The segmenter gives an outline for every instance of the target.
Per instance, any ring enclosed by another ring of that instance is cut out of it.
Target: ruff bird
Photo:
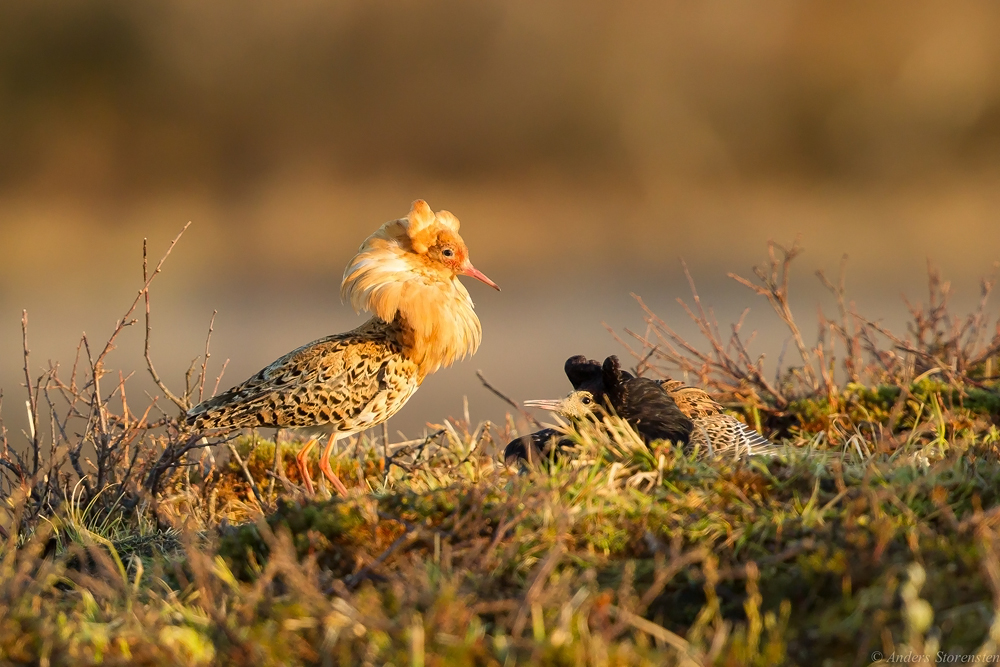
[[[712,451],[718,449],[734,449],[755,455],[774,454],[780,451],[780,446],[776,445],[731,415],[726,414],[723,407],[700,388],[688,386],[681,381],[669,379],[655,380],[694,424],[689,443]],[[589,391],[596,405],[604,405],[606,393],[603,367],[600,362],[588,359],[581,354],[567,360],[565,367],[566,373],[575,389]],[[629,372],[618,369],[622,378],[626,380],[633,377]]]
[[[656,381],[671,397],[686,416],[690,418],[724,413],[723,407],[709,396],[707,392],[699,388],[689,386],[682,382],[668,378]],[[605,391],[603,366],[601,362],[589,359],[582,355],[576,355],[566,360],[564,370],[574,389],[589,391],[600,405],[604,404]],[[622,378],[632,378],[632,374],[621,370]]]
[[[595,408],[608,408],[603,365],[580,354],[566,359],[564,371],[575,391],[563,400],[541,400],[525,401],[524,406],[550,410],[572,421],[590,417]],[[620,387],[625,380],[639,380],[629,385],[633,395],[649,397],[646,414],[637,417],[633,425],[646,442],[657,439],[668,439],[686,442],[692,425],[677,409],[669,397],[664,398],[663,392],[648,384],[656,381],[636,378],[616,366],[613,378],[609,377],[609,385]],[[506,465],[515,465],[521,459],[531,463],[557,456],[564,450],[573,446],[572,440],[556,429],[546,428],[511,441],[505,449],[504,456]],[[661,418],[653,419],[653,413],[659,409]],[[642,397],[631,401],[636,405],[643,402]],[[628,421],[630,417],[617,413]],[[614,363],[619,364],[615,356]]]
[[[366,430],[392,417],[410,398],[428,375],[476,352],[483,336],[471,297],[457,276],[470,276],[498,290],[497,285],[472,265],[466,245],[459,234],[459,220],[448,211],[433,212],[426,202],[417,199],[406,217],[385,223],[365,241],[344,271],[340,295],[358,312],[368,311],[374,316],[354,330],[321,338],[286,354],[244,382],[188,410],[185,421],[197,430],[330,425],[334,429],[319,460],[323,474],[343,496],[348,492],[330,466],[329,457],[337,439]],[[317,440],[312,439],[296,457],[307,491],[314,492],[305,458]]]
[[[620,368],[620,363],[616,356],[610,356],[603,364],[581,357],[573,357],[567,361],[567,374],[578,389],[562,400],[548,401],[525,401],[526,406],[547,409],[571,420],[587,418],[596,408],[603,407],[611,410],[627,421],[648,444],[651,440],[664,439],[685,443],[689,448],[707,452],[730,451],[737,455],[775,455],[780,448],[734,417],[723,412],[722,407],[701,390],[673,380],[658,381],[636,377]],[[679,412],[685,419],[678,419]]]
[[[666,440],[687,443],[693,428],[692,422],[680,409],[676,402],[655,380],[633,376],[620,368],[620,362],[616,356],[609,356],[600,368],[600,375],[588,373],[587,379],[578,390],[561,400],[539,400],[525,401],[524,406],[550,410],[572,420],[585,418],[599,408],[612,411],[624,420],[648,443],[655,440]]]

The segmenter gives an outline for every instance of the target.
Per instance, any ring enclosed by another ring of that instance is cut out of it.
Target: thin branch
[[[24,371],[28,396],[28,409],[31,432],[32,458],[32,475],[37,475],[40,467],[40,448],[38,432],[38,424],[37,395],[33,391],[33,387],[30,375],[30,370],[28,340],[27,331],[28,323],[27,310],[22,310],[22,334]]]
[[[188,222],[181,231],[174,239],[152,273],[148,275],[147,244],[147,239],[143,239],[143,272],[144,286],[137,298],[144,297],[145,301],[145,332],[144,355],[148,369],[153,380],[167,398],[185,412],[191,407],[189,401],[185,401],[178,397],[169,390],[156,371],[151,358],[150,351],[151,328],[150,321],[150,309],[149,286],[156,275],[160,273],[163,264],[177,242],[192,222]]]
[[[730,278],[747,287],[768,300],[775,312],[791,332],[803,362],[802,370],[813,391],[819,387],[817,375],[812,366],[812,357],[807,348],[792,314],[788,300],[789,265],[802,251],[797,240],[789,250],[773,242],[769,242],[769,271],[757,265],[753,272],[764,285],[759,285],[734,273],[727,274]],[[781,249],[783,257],[780,264],[775,253],[775,248]]]
[[[212,394],[213,398],[217,394],[220,383],[223,376],[230,360],[228,357],[224,362],[221,369],[219,374],[216,379],[213,389]]]
[[[199,397],[199,403],[204,399],[204,389],[207,372],[207,364],[210,357],[210,344],[211,338],[214,328],[214,322],[218,311],[214,309],[210,322],[206,339],[205,348],[198,387]]]
[[[476,375],[484,386],[487,389],[516,410],[528,421],[535,427],[542,427],[542,424],[516,402],[491,385],[485,378],[480,370],[476,370]]]
[[[242,470],[249,484],[255,498],[258,504],[258,507],[263,513],[264,507],[263,499],[251,474],[246,464],[230,440],[227,444],[228,449]]]

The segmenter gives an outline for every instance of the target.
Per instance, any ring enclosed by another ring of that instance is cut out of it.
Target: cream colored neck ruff
[[[469,355],[474,354],[481,342],[482,332],[470,295],[456,276],[446,277],[439,271],[431,269],[414,253],[407,227],[407,219],[388,222],[367,240],[345,270],[341,293],[356,311],[370,311],[386,322],[392,322],[398,314],[409,334],[404,341],[406,355],[420,366],[420,379]]]

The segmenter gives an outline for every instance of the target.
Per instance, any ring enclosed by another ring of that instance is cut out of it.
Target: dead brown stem
[[[192,222],[188,222],[177,236],[175,237],[151,274],[147,271],[147,240],[143,239],[143,270],[144,286],[140,291],[136,301],[140,298],[145,298],[145,334],[144,355],[150,375],[155,383],[168,399],[185,412],[191,407],[189,400],[183,400],[171,392],[162,381],[156,371],[151,358],[150,349],[151,332],[149,287],[153,279],[160,273],[163,264],[177,242]],[[134,303],[128,313],[131,313],[136,304]]]
[[[486,380],[481,371],[477,370],[476,374],[485,388],[500,398],[516,410],[535,427],[540,427],[543,425],[526,411],[516,402],[504,394],[494,387]]]
[[[814,391],[819,387],[817,376],[812,366],[812,356],[806,346],[792,314],[788,299],[789,268],[791,263],[802,251],[797,239],[792,247],[788,249],[773,242],[768,243],[769,264],[767,268],[755,266],[752,271],[763,284],[759,285],[734,273],[726,274],[731,278],[767,299],[776,313],[789,329],[802,359],[802,372]],[[782,252],[780,263],[775,252],[776,247]]]
[[[198,401],[201,402],[204,398],[204,389],[207,373],[207,364],[210,357],[210,343],[212,334],[214,330],[214,323],[218,311],[214,309],[210,322],[206,338],[205,347],[198,386]]]
[[[32,476],[37,475],[40,465],[40,446],[38,430],[37,392],[33,390],[33,386],[30,375],[30,351],[28,347],[27,329],[28,323],[27,311],[22,310],[22,335],[25,383],[28,396],[27,400],[30,432],[30,441],[32,448]]]

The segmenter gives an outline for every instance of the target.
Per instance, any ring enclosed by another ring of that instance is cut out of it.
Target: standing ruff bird
[[[470,263],[467,247],[458,232],[459,220],[448,211],[433,212],[426,202],[417,199],[406,217],[385,223],[363,243],[344,271],[340,295],[357,311],[370,311],[374,316],[355,330],[322,338],[286,354],[244,382],[188,410],[185,421],[197,430],[267,427],[297,427],[330,424],[334,428],[320,459],[320,470],[342,495],[348,491],[330,467],[329,457],[337,439],[366,430],[389,419],[404,406],[428,374],[476,352],[483,336],[471,297],[457,276],[471,276],[498,290],[498,286]],[[316,440],[310,440],[296,458],[307,490],[314,490],[305,460]]]

